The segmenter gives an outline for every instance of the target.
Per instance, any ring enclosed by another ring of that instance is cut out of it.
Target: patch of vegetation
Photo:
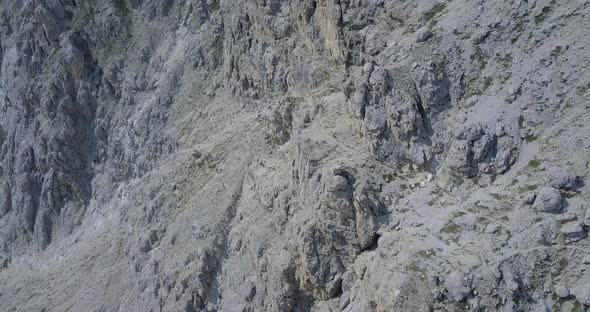
[[[537,25],[541,23],[545,20],[547,15],[551,10],[551,8],[547,6],[545,7],[543,7],[542,12],[534,17],[535,23]]]
[[[551,52],[551,57],[555,58],[561,54],[562,52],[562,47],[560,46],[556,46]]]
[[[575,300],[570,300],[573,298],[571,297],[563,298],[558,295],[557,293],[553,293],[552,298],[554,302],[553,306],[555,311],[581,312],[585,312],[585,309],[579,301]]]
[[[280,136],[276,135],[269,135],[269,138],[272,144],[275,145],[282,145],[286,143],[286,139]]]
[[[559,262],[559,267],[560,271],[562,271],[566,269],[569,264],[569,262],[567,258],[566,257],[562,257]]]
[[[438,23],[438,20],[436,19],[432,19],[429,23],[429,29],[432,29],[436,27]]]
[[[433,258],[436,253],[437,252],[433,249],[429,249],[425,250],[421,250],[416,253],[421,257],[426,259],[430,259]]]
[[[483,86],[483,90],[485,91],[492,85],[493,79],[490,77],[486,77],[484,80]]]
[[[413,263],[408,266],[408,270],[415,273],[418,273],[418,275],[421,280],[425,280],[426,276],[426,271],[422,268],[415,262],[411,262]]]
[[[486,228],[490,223],[490,219],[489,221],[487,218],[479,216],[477,220],[478,225],[482,227],[482,228]]]
[[[216,166],[216,162],[214,158],[209,154],[204,154],[197,159],[197,166],[202,169],[208,168],[210,169],[214,169]]]
[[[551,296],[553,300],[554,304],[553,305],[553,309],[556,311],[582,312],[586,311],[580,302],[576,300],[570,301],[571,297],[567,298],[561,298],[557,293],[553,293]]]
[[[537,168],[541,165],[541,161],[536,159],[532,160],[530,160],[528,164],[529,167],[533,168]]]
[[[385,173],[387,174],[383,174],[383,180],[387,183],[388,183],[392,182],[395,178],[395,174],[389,173]]]
[[[497,173],[493,173],[492,175],[491,173],[490,180],[490,181],[492,184],[496,181],[497,177]]]
[[[438,187],[434,189],[433,189],[431,193],[438,196],[442,196],[443,194],[442,190],[440,189],[442,188],[438,188]]]
[[[314,80],[321,84],[322,83],[327,81],[331,78],[331,74],[328,68],[319,67],[314,72],[313,70],[312,75]]]
[[[530,143],[531,142],[533,142],[537,140],[538,138],[537,136],[533,135],[528,135],[525,139],[526,141]]]
[[[455,211],[454,213],[453,211],[452,218],[456,218],[461,217],[467,214],[466,212],[462,211]]]
[[[470,305],[465,303],[466,302],[454,302],[449,305],[453,307],[452,311],[462,312],[466,312],[471,311]]]
[[[304,102],[304,98],[300,96],[288,96],[286,99],[286,101],[293,105],[298,105]]]
[[[486,210],[490,208],[490,207],[485,205],[480,202],[482,201],[476,201],[476,203],[474,203],[474,204],[476,208]]]
[[[573,302],[573,306],[571,311],[574,312],[584,312],[585,310],[585,309],[581,303],[577,300]]]
[[[503,56],[498,53],[497,55],[496,53],[499,62],[506,68],[511,67],[513,61],[513,57],[512,54],[508,53]]]
[[[80,32],[86,26],[90,23],[93,23],[93,18],[96,14],[96,5],[94,1],[87,1],[86,5],[75,8],[74,7],[72,11],[66,10],[66,16],[69,21],[69,25],[71,29]]]
[[[467,91],[466,92],[466,96],[465,98],[467,99],[472,96],[477,95],[481,95],[482,93],[476,86],[477,79],[475,78],[470,78],[466,84]]]
[[[577,87],[576,92],[580,96],[584,94],[589,90],[590,90],[590,81],[588,81]]]
[[[487,63],[487,59],[485,55],[479,46],[478,45],[475,49],[475,52],[470,56],[471,60],[476,60],[479,65],[479,69],[482,70],[486,67]]]
[[[398,23],[399,25],[397,26],[402,27],[405,25],[405,20],[399,17],[395,16],[391,16],[391,20],[392,20]]]
[[[563,192],[563,195],[568,199],[570,199],[576,196],[576,193],[572,192]]]
[[[458,186],[462,185],[465,181],[462,175],[453,170],[450,170],[449,173],[449,181],[453,184]]]
[[[438,14],[443,11],[446,7],[446,3],[437,3],[437,4],[433,6],[433,8],[424,15],[424,17],[426,21],[430,21],[432,19]]]
[[[518,189],[520,193],[530,192],[535,190],[539,187],[536,185],[527,185],[523,186]]]
[[[220,60],[223,59],[224,52],[224,48],[223,39],[222,41],[219,37],[213,44],[214,55]],[[288,101],[293,97],[288,97],[287,100]]]
[[[411,179],[415,178],[418,172],[418,171],[413,168],[413,165],[408,172],[407,171],[406,177],[410,179]]]
[[[462,176],[456,175],[453,180],[455,181],[458,186],[461,186],[464,182],[464,178]]]
[[[495,199],[498,200],[500,200],[504,198],[505,197],[501,195],[496,193],[490,193],[490,196]]]
[[[449,221],[441,230],[440,232],[444,234],[455,235],[460,234],[461,232],[461,227],[455,223],[451,221]]]
[[[131,11],[129,8],[126,0],[112,0],[112,2],[117,13],[121,16],[127,16],[129,15]]]

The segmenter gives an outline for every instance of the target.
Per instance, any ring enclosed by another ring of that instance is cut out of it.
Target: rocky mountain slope
[[[520,0],[487,1],[381,0],[0,0],[0,311],[10,311],[587,311],[590,306],[590,188],[587,183],[590,162],[590,1]]]

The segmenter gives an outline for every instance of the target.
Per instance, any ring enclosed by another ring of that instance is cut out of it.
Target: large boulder
[[[533,206],[537,211],[542,212],[558,212],[561,210],[563,197],[561,193],[556,189],[552,187],[543,187],[538,191],[537,196],[534,201]]]
[[[579,176],[564,170],[553,170],[549,172],[549,179],[550,185],[556,188],[565,190],[570,191],[578,189],[583,183]]]
[[[476,123],[477,124],[468,125],[458,130],[455,135],[455,139],[450,147],[447,161],[450,167],[459,173],[470,178],[476,176],[480,169],[481,165],[490,163],[494,155],[494,148],[497,143],[497,138],[494,134],[490,134],[483,125]]]
[[[584,238],[585,233],[583,228],[581,224],[577,221],[571,221],[562,225],[560,232],[570,241],[578,241]]]
[[[308,222],[303,226],[300,244],[300,253],[302,257],[304,271],[301,278],[306,288],[310,290],[315,297],[326,299],[332,297],[336,294],[341,275],[352,261],[358,249],[356,241],[354,208],[352,204],[354,183],[352,175],[337,166],[317,171],[311,178],[308,191],[310,202],[306,205],[313,208],[307,214]]]
[[[375,191],[373,186],[364,179],[357,187],[354,194],[354,204],[356,224],[356,231],[360,250],[364,250],[368,248],[375,242],[378,225],[376,218],[382,205],[379,200],[375,195]]]
[[[463,301],[471,293],[471,289],[467,282],[467,281],[463,273],[457,271],[453,271],[446,275],[444,281],[444,285],[451,299],[457,302]]]
[[[423,42],[427,40],[433,35],[431,31],[428,29],[429,28],[425,26],[420,28],[416,31],[416,42]]]

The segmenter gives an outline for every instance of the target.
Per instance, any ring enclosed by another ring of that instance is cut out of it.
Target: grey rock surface
[[[534,200],[533,207],[537,210],[541,212],[558,212],[561,210],[562,206],[563,197],[559,190],[551,187],[542,187],[537,193],[537,195]]]
[[[448,274],[444,277],[444,285],[448,292],[450,298],[455,301],[460,302],[464,300],[472,292],[469,286],[468,277],[464,276],[464,274],[457,271],[455,271]]]
[[[416,31],[416,42],[423,42],[427,40],[433,35],[431,31],[428,29],[429,28],[425,26],[420,28]]]
[[[555,293],[561,298],[565,298],[569,297],[570,293],[568,288],[561,284],[555,286]]]
[[[587,311],[590,307],[590,271],[589,264],[590,188],[587,182],[590,169],[590,2],[538,0],[477,1],[223,0],[88,0],[0,0],[0,306],[2,311],[88,311],[92,312],[201,311]]]
[[[580,240],[584,237],[585,233],[584,229],[580,223],[576,221],[571,221],[562,225],[561,230],[560,228],[561,233],[563,233],[565,237],[571,241],[576,241]]]
[[[549,173],[549,177],[551,186],[559,189],[563,189],[569,191],[575,190],[580,187],[583,183],[580,177],[572,173],[562,170],[554,170]]]

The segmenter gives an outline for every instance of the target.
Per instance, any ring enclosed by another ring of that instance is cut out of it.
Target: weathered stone
[[[478,124],[464,126],[455,136],[456,137],[449,149],[449,155],[447,159],[449,166],[459,173],[468,177],[474,177],[481,171],[492,174],[493,170],[481,170],[486,166],[492,163],[495,157],[497,141],[496,136],[487,134],[482,125]]]
[[[580,187],[583,183],[580,177],[574,174],[568,172],[564,169],[565,170],[554,170],[550,171],[548,175],[549,175],[550,185],[558,189],[561,189],[569,191],[575,190]]]
[[[586,283],[582,283],[570,289],[570,293],[581,303],[587,306],[590,305],[590,288],[588,284]]]
[[[584,238],[585,234],[584,230],[580,223],[576,221],[571,221],[562,225],[560,231],[565,237],[571,241],[578,241]]]
[[[555,219],[560,222],[565,222],[578,220],[576,214],[567,212],[569,213],[566,213],[555,215]]]
[[[585,213],[584,216],[583,221],[582,221],[585,226],[590,227],[590,207],[588,208],[587,208]]]
[[[426,27],[420,27],[416,32],[416,42],[423,42],[427,40],[433,35],[431,31]]]
[[[381,204],[375,196],[376,191],[368,182],[364,181],[355,189],[354,202],[356,225],[356,231],[360,249],[363,250],[367,248],[373,244],[376,238],[376,234],[378,227],[376,216],[380,214]]]
[[[537,195],[533,192],[527,192],[523,198],[523,203],[528,204],[526,205],[531,205],[533,204],[535,200]]]
[[[561,193],[557,189],[550,187],[542,187],[537,191],[537,195],[534,202],[533,206],[537,211],[542,212],[551,212],[555,213],[560,211],[562,206],[562,197]]]
[[[570,294],[569,289],[563,285],[561,284],[557,284],[554,289],[556,294],[561,298],[567,298]]]
[[[462,272],[455,271],[448,274],[444,277],[444,285],[447,290],[450,297],[453,301],[460,302],[465,300],[471,293],[471,289],[465,276]]]

